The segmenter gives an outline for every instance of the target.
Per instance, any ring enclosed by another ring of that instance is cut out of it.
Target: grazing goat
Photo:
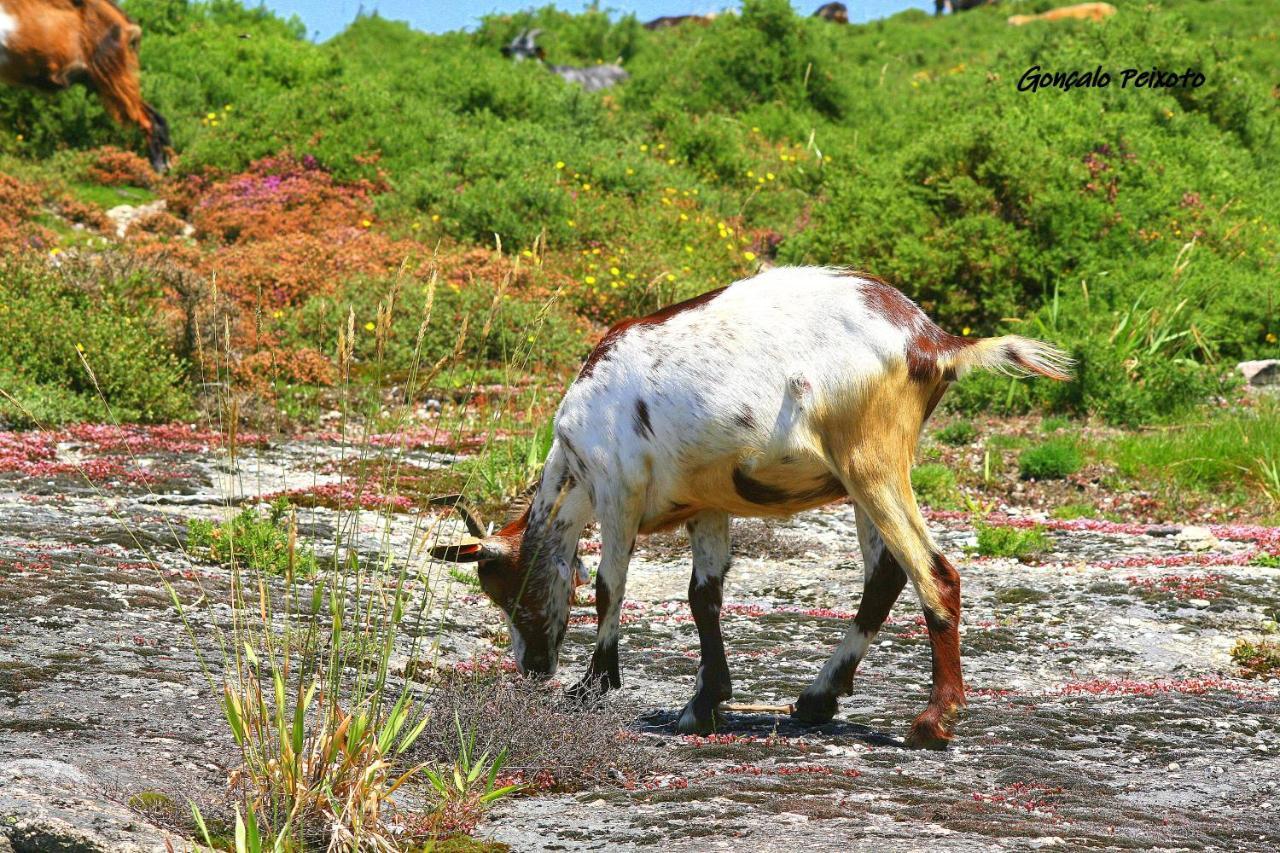
[[[673,16],[663,16],[647,22],[642,25],[646,30],[654,31],[664,29],[672,28],[686,24],[696,24],[704,26],[708,25],[718,16],[714,13],[701,15],[694,14]]]
[[[942,15],[944,10],[948,10],[953,14],[973,9],[983,5],[993,5],[998,0],[935,0],[935,15]]]
[[[821,6],[813,13],[812,17],[821,18],[828,21],[839,24],[848,24],[848,17],[847,8],[844,3],[838,2],[830,2]]]
[[[108,113],[118,122],[136,124],[147,137],[150,161],[155,170],[162,173],[168,165],[169,132],[165,119],[141,98],[137,52],[142,31],[110,0],[0,0],[0,82],[55,92],[81,82],[98,93]]]
[[[1097,22],[1114,15],[1117,11],[1115,6],[1104,2],[1092,2],[1057,8],[1035,15],[1012,15],[1007,20],[1008,25],[1020,26],[1037,21],[1053,21],[1074,19],[1081,20],[1089,20]]]
[[[602,549],[596,582],[597,639],[589,667],[575,693],[619,687],[618,633],[628,565],[637,535],[686,524],[694,556],[689,598],[702,649],[694,695],[678,719],[680,732],[705,733],[716,725],[716,706],[732,696],[720,625],[723,580],[730,564],[730,517],[781,517],[852,497],[866,574],[861,606],[843,641],[799,699],[792,715],[804,723],[823,724],[835,715],[838,696],[851,693],[854,671],[908,580],[922,604],[933,656],[933,690],[928,705],[911,726],[909,744],[941,749],[951,737],[952,720],[965,703],[959,656],[960,578],[932,540],[911,491],[910,474],[921,429],[950,383],[973,367],[1067,379],[1067,359],[1051,346],[1018,336],[976,339],[947,335],[899,291],[872,276],[825,268],[779,268],[613,327],[591,353],[558,408],[553,441],[536,490],[523,516],[491,535],[457,495],[439,500],[460,508],[474,539],[433,548],[435,558],[477,563],[480,586],[507,615],[516,664],[526,674],[554,674],[565,633],[573,584],[587,577],[577,555],[580,534],[592,518],[599,520]]]
[[[541,47],[537,45],[535,39],[541,32],[540,28],[521,32],[502,50],[504,55],[517,61],[528,59],[535,59],[551,71],[567,81],[578,85],[588,92],[607,88],[629,79],[629,74],[617,64],[607,64],[583,67],[551,64],[545,62],[545,53]]]

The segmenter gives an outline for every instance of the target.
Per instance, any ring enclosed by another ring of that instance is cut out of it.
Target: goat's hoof
[[[707,735],[712,733],[723,725],[723,719],[719,713],[713,709],[709,714],[699,716],[695,707],[697,699],[690,701],[683,710],[676,726],[678,733],[686,735]]]
[[[835,695],[811,693],[807,691],[800,695],[791,716],[796,722],[807,725],[820,725],[830,722],[837,711],[838,701]]]
[[[949,726],[944,725],[941,716],[927,710],[914,721],[906,740],[906,746],[915,749],[946,750],[953,736]],[[955,717],[952,712],[948,717]]]

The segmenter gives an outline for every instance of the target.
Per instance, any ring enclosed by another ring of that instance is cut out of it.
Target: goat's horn
[[[474,537],[484,538],[487,534],[486,528],[476,512],[461,494],[452,494],[430,498],[429,504],[435,506],[446,506],[455,508],[462,517],[468,530]]]

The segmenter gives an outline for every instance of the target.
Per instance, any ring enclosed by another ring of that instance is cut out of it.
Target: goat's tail
[[[972,369],[985,369],[1013,376],[1039,375],[1063,382],[1071,378],[1072,358],[1057,348],[1043,342],[1015,335],[979,339],[939,356],[939,365],[944,372],[958,377]]]

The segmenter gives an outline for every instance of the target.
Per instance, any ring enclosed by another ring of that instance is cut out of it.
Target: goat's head
[[[554,675],[567,626],[574,571],[557,563],[564,562],[550,553],[530,553],[524,542],[527,515],[491,535],[474,509],[459,494],[432,498],[433,505],[454,507],[462,517],[472,537],[459,544],[434,546],[431,550],[432,556],[452,563],[475,563],[481,589],[505,614],[510,630],[513,656],[521,673],[533,676]]]
[[[541,47],[536,44],[536,37],[541,34],[541,29],[535,29],[523,31],[512,39],[510,43],[502,48],[503,55],[516,61],[522,61],[526,59],[543,60],[546,54]]]

